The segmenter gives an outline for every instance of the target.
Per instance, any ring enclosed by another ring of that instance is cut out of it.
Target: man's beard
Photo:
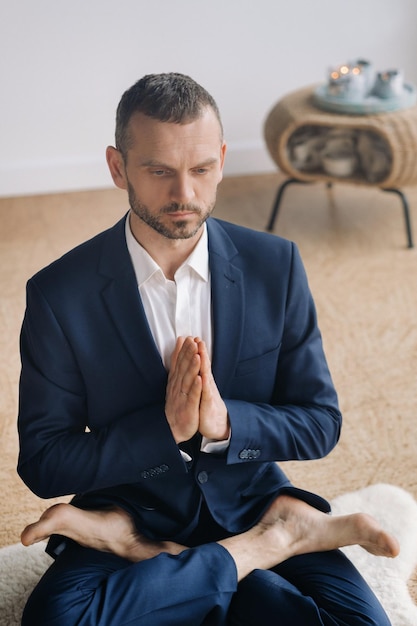
[[[162,207],[157,215],[152,214],[147,206],[139,201],[131,184],[128,181],[128,196],[130,205],[132,212],[151,228],[168,239],[187,239],[193,237],[198,231],[213,211],[215,204],[215,198],[204,212],[199,206],[192,204],[181,204],[173,202]],[[197,224],[190,225],[189,220],[177,220],[168,226],[160,219],[164,214],[176,212],[192,212],[199,217]]]

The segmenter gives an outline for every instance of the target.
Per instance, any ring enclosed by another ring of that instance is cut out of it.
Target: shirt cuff
[[[185,462],[190,462],[192,461],[192,457],[187,453],[180,448],[179,449],[180,453],[182,457]]]
[[[217,440],[209,439],[203,436],[201,444],[200,451],[207,453],[221,453],[227,450],[230,443],[231,435],[229,435],[228,439],[219,441]]]
[[[200,451],[207,453],[215,453],[219,454],[225,452],[229,446],[231,437],[231,433],[227,440],[218,440],[210,439],[203,437],[201,442]],[[180,454],[185,462],[190,462],[194,459],[186,452],[179,447]]]

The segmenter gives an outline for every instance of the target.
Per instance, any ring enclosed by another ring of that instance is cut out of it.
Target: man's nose
[[[175,177],[172,183],[171,190],[171,201],[176,202],[179,204],[186,204],[194,200],[195,196],[194,188],[193,183],[189,176],[183,175],[179,175]]]

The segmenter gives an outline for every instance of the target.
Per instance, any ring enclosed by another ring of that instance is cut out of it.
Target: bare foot
[[[263,517],[259,525],[259,530],[266,532],[274,531],[286,545],[287,541],[294,554],[331,550],[350,545],[358,545],[376,556],[395,557],[399,552],[399,545],[396,539],[384,530],[374,518],[364,513],[358,513],[340,516],[332,516],[317,510],[303,501],[287,496],[280,496],[273,503]]]
[[[168,541],[162,542],[153,541],[138,533],[131,517],[125,510],[117,507],[106,510],[82,510],[70,504],[60,503],[51,507],[44,512],[38,521],[27,526],[21,534],[21,541],[25,547],[48,538],[53,534],[59,534],[72,539],[83,546],[106,552],[111,552],[134,562],[150,558],[162,552],[177,554],[183,551],[185,547]]]
[[[217,542],[228,550],[236,564],[238,580],[243,578],[256,568],[268,569],[296,555],[333,550],[349,545],[357,544],[377,556],[395,557],[399,552],[399,545],[395,538],[385,532],[374,518],[362,513],[333,517],[318,510],[302,501],[283,494],[275,500],[257,525],[245,533],[222,540]]]

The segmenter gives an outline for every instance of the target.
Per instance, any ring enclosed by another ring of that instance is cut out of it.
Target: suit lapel
[[[134,271],[127,248],[125,236],[125,217],[107,232],[103,245],[99,268],[99,272],[108,279],[102,293],[104,304],[121,339],[140,373],[152,388],[166,380],[166,372],[151,333],[139,294]],[[242,338],[244,310],[243,276],[241,270],[231,262],[238,252],[230,238],[217,220],[209,219],[207,223],[209,240],[209,259],[211,276],[213,327],[213,373],[220,392],[224,389],[235,369],[239,355]]]
[[[109,279],[102,292],[103,301],[108,312],[120,337],[141,375],[152,387],[166,380],[166,372],[149,327],[139,293],[134,271],[127,248],[124,230],[125,226],[124,218],[110,230],[103,246],[99,271]]]
[[[235,369],[241,346],[243,328],[244,312],[243,276],[241,270],[231,263],[231,259],[237,256],[238,252],[230,238],[217,221],[210,219],[208,223],[209,243],[209,256],[212,290],[213,336],[213,374],[220,392],[226,391],[228,382]]]

